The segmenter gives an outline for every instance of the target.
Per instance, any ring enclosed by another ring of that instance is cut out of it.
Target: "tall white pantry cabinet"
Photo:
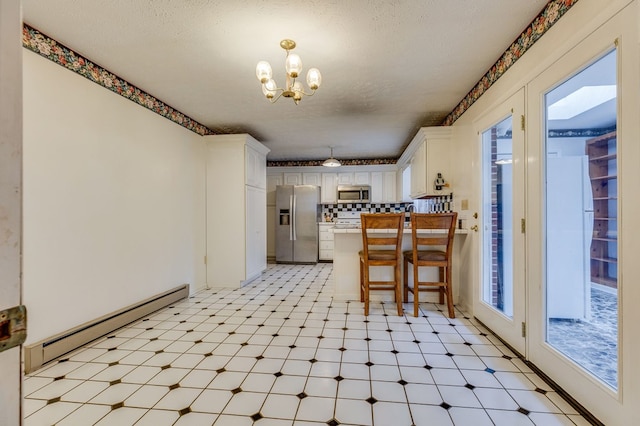
[[[212,288],[232,287],[237,288],[257,278],[267,268],[266,211],[266,155],[270,150],[246,133],[236,135],[217,135],[205,136],[207,147],[206,181],[207,205],[206,217],[207,233],[207,285]]]

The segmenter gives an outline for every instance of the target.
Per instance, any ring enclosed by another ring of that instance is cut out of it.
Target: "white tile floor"
[[[332,302],[332,265],[270,265],[262,279],[241,289],[207,290],[134,323],[49,364],[24,379],[26,426],[48,425],[154,425],[263,425],[397,425],[506,425],[589,425],[575,410],[480,325],[458,310],[456,319],[448,319],[437,304],[422,304],[422,317],[396,316],[394,303],[373,304],[368,318],[363,316],[363,303]]]

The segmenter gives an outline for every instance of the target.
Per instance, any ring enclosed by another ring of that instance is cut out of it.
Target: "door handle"
[[[292,225],[293,241],[297,240],[296,228],[297,224],[296,225],[297,205],[297,196],[293,194],[293,204]]]
[[[290,239],[292,242],[293,238],[293,228],[295,213],[293,209],[293,195],[290,195],[289,210],[290,214],[289,227]]]

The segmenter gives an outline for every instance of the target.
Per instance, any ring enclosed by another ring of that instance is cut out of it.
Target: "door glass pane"
[[[513,315],[513,222],[512,218],[513,206],[512,189],[513,185],[512,172],[512,117],[510,116],[482,133],[483,167],[483,265],[482,300],[511,319]]]
[[[546,181],[545,185],[546,209],[546,340],[550,345],[613,388],[617,389],[618,347],[617,199],[616,78],[616,52],[612,51],[556,88],[546,94]]]

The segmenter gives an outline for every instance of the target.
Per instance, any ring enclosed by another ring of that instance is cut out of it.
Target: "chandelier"
[[[288,39],[280,41],[280,46],[287,52],[285,61],[286,77],[285,88],[278,87],[275,81],[272,77],[272,69],[270,65],[267,61],[259,61],[256,68],[256,75],[262,86],[262,91],[265,96],[271,103],[275,103],[280,97],[292,98],[295,104],[299,103],[303,96],[312,96],[319,87],[321,83],[321,76],[320,71],[316,68],[310,68],[307,73],[306,81],[311,93],[306,93],[301,83],[296,80],[302,71],[302,61],[298,55],[290,52],[296,47],[295,41]]]

